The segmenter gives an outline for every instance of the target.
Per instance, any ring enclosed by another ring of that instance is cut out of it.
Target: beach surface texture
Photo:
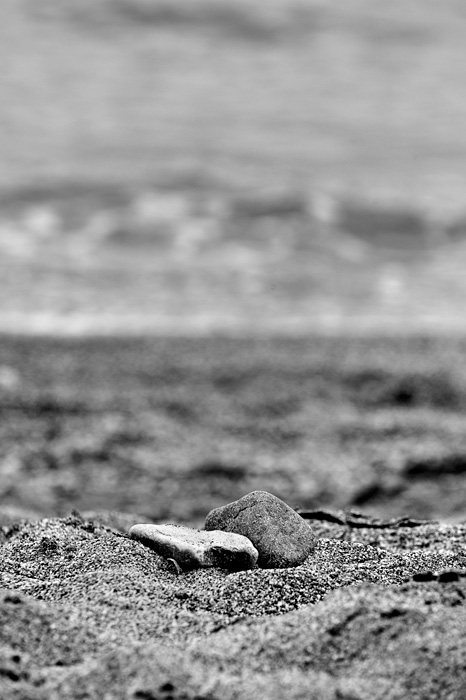
[[[381,521],[351,512],[316,511],[301,514],[317,538],[315,548],[302,564],[295,567],[232,572],[214,567],[182,572],[143,544],[128,537],[128,529],[140,520],[127,514],[94,513],[92,519],[76,512],[65,518],[14,520],[4,515],[0,532],[0,698],[19,700],[114,699],[149,700],[227,700],[235,698],[313,698],[325,700],[405,700],[463,700],[466,696],[466,525],[404,519]]]

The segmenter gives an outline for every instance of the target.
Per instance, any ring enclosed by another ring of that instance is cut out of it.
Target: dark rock
[[[208,514],[205,523],[205,530],[222,530],[243,535],[251,541],[259,553],[258,565],[263,568],[283,568],[296,566],[302,563],[314,548],[316,539],[310,528],[298,514],[282,500],[267,492],[261,491],[254,491],[236,501],[213,510]]]

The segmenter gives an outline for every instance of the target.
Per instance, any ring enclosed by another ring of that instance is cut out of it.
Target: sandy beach
[[[0,550],[2,591],[0,599],[0,696],[6,699],[127,699],[306,698],[360,700],[417,698],[462,700],[466,692],[466,524],[453,524],[382,521],[356,515],[358,527],[313,518],[306,520],[319,539],[312,555],[300,566],[287,569],[261,569],[232,573],[219,569],[201,569],[177,575],[167,561],[125,534],[129,524],[139,518],[106,513],[87,519],[76,512],[65,518],[13,520],[4,514]]]

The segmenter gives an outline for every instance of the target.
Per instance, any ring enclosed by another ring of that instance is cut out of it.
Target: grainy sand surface
[[[150,699],[308,698],[349,700],[402,699],[462,700],[466,695],[466,523],[451,524],[432,522],[410,526],[359,518],[359,527],[311,519],[307,520],[319,539],[315,550],[303,565],[291,569],[255,570],[229,574],[221,569],[199,570],[177,576],[166,561],[125,535],[129,526],[139,520],[137,516],[103,513],[90,520],[76,513],[66,518],[16,520],[4,512],[0,537],[0,698],[19,700],[94,698]]]

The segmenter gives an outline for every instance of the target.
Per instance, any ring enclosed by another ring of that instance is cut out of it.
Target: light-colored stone
[[[315,547],[316,539],[310,528],[300,516],[282,500],[265,491],[254,491],[236,501],[213,510],[207,516],[205,523],[205,530],[220,530],[240,534],[248,538],[259,552],[258,565],[263,568],[282,568],[296,566],[302,563]]]
[[[167,559],[174,559],[185,570],[193,569],[201,567],[218,567],[236,571],[254,568],[258,558],[258,552],[246,536],[220,531],[201,531],[179,525],[167,524],[158,525],[150,524],[137,524],[130,528],[129,535]]]

